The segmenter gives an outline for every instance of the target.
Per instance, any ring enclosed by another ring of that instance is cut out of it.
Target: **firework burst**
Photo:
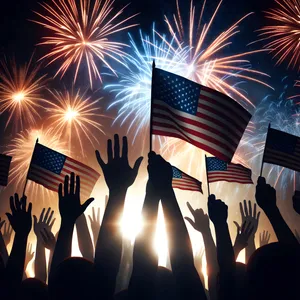
[[[17,135],[11,142],[8,146],[8,151],[6,151],[6,154],[13,156],[12,167],[10,174],[10,182],[14,182],[17,188],[21,191],[23,191],[23,189],[30,162],[35,145],[37,139],[39,139],[39,143],[59,152],[68,155],[68,151],[66,147],[66,143],[62,142],[59,136],[55,135],[52,129],[36,129],[26,130],[19,133]],[[27,187],[27,193],[34,197],[38,196],[43,198],[43,199],[54,193],[34,182],[29,181]]]
[[[275,58],[277,58],[277,64],[282,64],[285,60],[289,61],[288,67],[297,68],[300,72],[300,41],[299,43],[300,35],[300,0],[276,0],[277,7],[266,12],[266,18],[274,22],[273,24],[264,27],[259,31],[263,32],[259,35],[262,37],[259,41],[269,41],[265,47],[270,49],[271,53],[273,53]]]
[[[71,149],[72,141],[77,141],[79,142],[82,153],[86,153],[83,150],[83,141],[85,137],[94,147],[95,143],[98,143],[98,139],[93,132],[100,132],[104,134],[104,132],[100,123],[100,118],[105,118],[105,115],[99,114],[100,108],[99,103],[100,99],[92,100],[91,97],[86,95],[86,91],[82,94],[80,90],[70,92],[66,90],[61,92],[55,90],[50,92],[54,100],[55,101],[48,102],[47,110],[49,114],[49,119],[56,135],[63,138],[67,138],[69,143],[69,149]]]
[[[62,0],[56,1],[52,0],[52,5],[46,3],[40,4],[45,11],[44,13],[34,12],[42,19],[39,21],[33,21],[43,26],[51,32],[50,36],[45,36],[39,45],[47,45],[51,47],[50,52],[41,59],[48,59],[50,64],[57,60],[62,62],[55,75],[61,74],[62,78],[71,65],[75,65],[76,69],[74,77],[74,84],[76,81],[78,72],[84,60],[86,62],[91,88],[93,85],[93,79],[97,79],[103,80],[97,66],[97,60],[100,60],[112,73],[117,75],[109,60],[110,59],[124,65],[123,58],[127,54],[121,49],[127,45],[112,40],[111,37],[118,32],[123,31],[136,25],[126,25],[128,21],[137,15],[134,15],[124,19],[120,19],[124,12],[125,7],[119,10],[114,10],[114,0],[80,0],[79,5],[77,0]]]
[[[196,9],[191,0],[190,5],[188,31],[184,32],[183,17],[180,10],[179,0],[176,0],[177,12],[172,21],[165,16],[165,21],[168,27],[170,33],[174,39],[178,48],[183,49],[187,47],[190,49],[188,57],[183,63],[182,68],[184,71],[184,76],[203,85],[219,91],[233,98],[238,101],[243,101],[246,105],[255,106],[252,102],[235,84],[237,80],[245,80],[255,82],[266,86],[272,89],[273,88],[261,80],[257,79],[257,76],[269,77],[269,75],[259,71],[251,69],[250,61],[246,57],[267,50],[260,50],[250,51],[229,55],[224,55],[225,48],[232,44],[231,39],[240,32],[239,27],[242,21],[253,13],[250,13],[243,17],[219,35],[213,41],[208,41],[212,26],[220,8],[222,1],[220,1],[208,23],[203,24],[203,17],[205,9],[206,1],[204,1],[201,12],[197,18]],[[233,77],[235,81],[232,82]]]
[[[0,115],[7,111],[9,114],[5,127],[6,129],[8,125],[14,118],[16,128],[18,124],[23,129],[24,122],[33,126],[36,122],[36,118],[41,117],[37,110],[42,107],[40,103],[44,101],[41,95],[42,90],[45,86],[46,81],[45,77],[46,75],[39,77],[38,74],[40,66],[32,67],[32,57],[29,62],[22,66],[17,66],[15,60],[7,61],[6,59],[1,62],[0,76],[1,80],[0,85]]]

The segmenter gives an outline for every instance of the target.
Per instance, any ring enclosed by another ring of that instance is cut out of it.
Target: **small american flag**
[[[96,183],[100,176],[98,173],[91,168],[71,158],[51,149],[44,146],[38,143],[36,143],[32,158],[31,164],[29,170],[27,179],[34,181],[39,184],[43,185],[44,187],[53,191],[58,191],[59,184],[64,182],[64,178],[72,172],[80,176],[80,187],[81,195],[88,199]]]
[[[153,72],[153,82],[152,127],[152,133],[158,135],[174,137],[179,138],[200,148],[225,161],[231,161],[236,149],[251,118],[250,113],[229,97],[211,89],[200,85],[177,75],[155,68]]]
[[[278,165],[284,167],[297,171],[300,171],[300,137],[295,136],[275,129],[269,128],[266,142],[264,155],[263,160],[265,162]]]
[[[206,160],[208,182],[211,183],[220,181],[235,182],[243,184],[253,184],[251,177],[252,173],[251,170],[239,164],[228,163],[219,159],[215,157],[207,157]]]
[[[172,167],[173,171],[172,187],[184,190],[195,191],[203,193],[202,188],[202,183],[194,178],[186,174],[175,167]]]
[[[10,166],[12,158],[11,156],[7,156],[7,155],[0,154],[0,186],[7,186],[8,182],[8,178],[9,174]]]

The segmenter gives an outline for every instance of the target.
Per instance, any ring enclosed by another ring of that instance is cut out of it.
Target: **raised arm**
[[[46,215],[45,212],[46,209],[44,207],[40,215],[39,219],[39,221],[35,215],[33,216],[34,222],[34,232],[36,236],[37,240],[36,247],[36,252],[34,268],[35,272],[35,277],[40,280],[46,283],[47,277],[46,261],[45,250],[41,234],[41,231],[46,228],[51,231],[51,229],[55,221],[55,219],[52,220],[54,212],[50,207],[47,210]]]
[[[32,249],[32,245],[31,243],[27,245],[26,253],[25,257],[24,270],[23,279],[24,281],[27,277],[27,274],[26,273],[27,267],[30,261],[34,258],[34,254],[35,254],[33,250]]]
[[[88,216],[90,221],[92,231],[93,235],[94,246],[95,245],[96,245],[97,240],[100,228],[100,206],[97,210],[97,214],[95,213],[95,209],[93,206],[92,211],[92,216],[90,215]]]
[[[2,234],[1,230],[4,224],[5,231],[6,227],[5,220],[1,220],[1,217],[0,219],[0,251],[4,264],[5,265],[6,265],[8,258],[8,254],[4,239]]]
[[[93,261],[94,257],[94,252],[92,240],[90,234],[88,227],[86,218],[84,213],[78,217],[78,218],[76,222],[76,227],[77,231],[78,241],[79,248],[83,257],[88,260]]]
[[[257,206],[255,203],[252,210],[252,204],[250,200],[248,202],[248,206],[246,200],[243,200],[245,201],[239,203],[242,222],[243,225],[246,221],[248,225],[250,223],[251,223],[253,228],[252,232],[247,243],[246,250],[246,264],[249,260],[250,256],[254,253],[256,249],[255,242],[255,235],[257,231],[259,222],[260,214],[260,212],[257,212]]]
[[[97,159],[102,170],[109,190],[109,198],[104,215],[96,245],[95,254],[95,261],[94,261],[98,277],[102,287],[101,293],[105,299],[105,297],[109,298],[113,297],[118,272],[120,264],[122,249],[122,238],[119,226],[119,222],[123,212],[127,190],[134,182],[143,158],[141,157],[136,160],[133,168],[130,167],[128,160],[128,145],[127,138],[123,136],[123,142],[122,153],[120,156],[120,148],[119,135],[114,135],[114,152],[112,149],[112,141],[108,139],[107,146],[107,154],[108,162],[105,164],[98,150],[96,153]]]
[[[58,192],[59,200],[59,210],[61,217],[61,223],[57,240],[50,269],[50,281],[51,279],[51,275],[53,271],[62,261],[71,256],[72,237],[73,233],[74,225],[77,219],[85,210],[88,206],[94,199],[94,198],[87,199],[85,203],[81,205],[80,200],[80,177],[76,175],[76,185],[75,182],[75,174],[71,172],[71,176],[65,176],[64,185],[60,184]]]
[[[204,244],[207,263],[208,286],[209,290],[210,300],[217,300],[217,279],[219,268],[217,258],[216,247],[212,235],[209,224],[209,219],[208,215],[204,213],[203,209],[198,209],[194,210],[188,201],[187,205],[195,221],[188,217],[184,218],[191,224],[193,228],[201,233],[203,237]]]
[[[265,178],[259,176],[256,188],[256,196],[255,194],[257,204],[261,207],[267,216],[271,223],[279,242],[289,244],[294,244],[298,245],[297,239],[295,237],[293,233],[288,226],[282,216],[276,204],[276,190],[268,184],[266,184]]]
[[[32,220],[31,213],[32,209],[32,205],[30,202],[27,209],[27,201],[26,197],[22,197],[19,201],[19,195],[15,193],[14,197],[10,197],[10,203],[11,213],[6,213],[9,221],[15,233],[13,245],[10,255],[7,262],[6,269],[7,277],[11,287],[17,289],[22,281],[24,269],[27,242],[28,236],[32,226]]]
[[[153,248],[153,243],[156,231],[156,227],[158,210],[158,206],[160,199],[153,185],[153,176],[155,176],[155,172],[153,172],[153,167],[151,164],[151,160],[150,158],[148,168],[149,178],[146,189],[146,194],[142,210],[143,224],[143,228],[137,237],[135,242],[133,256],[133,269],[129,287],[129,296],[133,299],[147,299],[152,300],[154,296],[155,286],[155,280],[158,264],[158,258]]]
[[[54,235],[48,228],[44,228],[40,233],[42,237],[43,245],[46,249],[50,250],[50,253],[48,267],[48,276],[49,278],[51,264],[52,264],[53,255],[56,244],[56,239]]]
[[[214,195],[210,195],[208,199],[208,208],[209,216],[215,227],[217,246],[217,255],[219,266],[219,286],[218,299],[221,300],[234,299],[235,295],[235,258],[230,236],[229,230],[227,222],[228,212],[228,208],[226,204],[220,200],[216,200]]]
[[[172,186],[172,179],[173,175],[172,166],[159,155],[157,155],[153,152],[151,152],[149,158],[149,162],[153,167],[153,185],[161,197],[164,214],[166,220],[169,245],[170,259],[173,273],[175,277],[179,299],[206,299],[205,291],[202,284],[194,264],[192,247],[188,232],[174,193]]]

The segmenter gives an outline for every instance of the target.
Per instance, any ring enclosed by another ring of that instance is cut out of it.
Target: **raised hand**
[[[97,214],[95,213],[95,209],[93,206],[92,211],[92,216],[90,215],[88,216],[90,221],[91,227],[93,233],[94,243],[96,244],[97,237],[100,229],[100,208],[97,209]]]
[[[208,210],[209,216],[211,220],[215,225],[218,224],[226,223],[227,222],[228,212],[228,206],[222,201],[218,199],[219,200],[216,200],[215,195],[210,195],[208,198]]]
[[[241,227],[235,220],[234,223],[236,225],[237,229],[237,233],[234,245],[235,258],[236,256],[236,259],[240,251],[247,247],[249,239],[254,230],[254,226],[256,226],[251,223],[251,221],[244,221]]]
[[[54,250],[56,243],[56,239],[53,233],[47,228],[43,228],[40,233],[41,237],[42,237],[42,241],[45,248],[51,251],[55,251]]]
[[[202,233],[203,231],[207,232],[209,229],[209,219],[208,215],[204,213],[203,209],[198,209],[194,210],[190,204],[191,203],[187,202],[187,205],[190,211],[194,218],[194,222],[191,218],[187,217],[184,218],[191,224],[194,229]]]
[[[10,242],[13,230],[10,224],[5,223],[3,229],[4,227],[3,234],[3,238],[6,248],[7,246]]]
[[[296,212],[300,215],[300,191],[295,191],[294,195],[292,201],[293,199],[293,207]]]
[[[123,137],[122,153],[120,156],[120,147],[119,136],[115,133],[114,140],[114,152],[112,149],[112,140],[109,139],[107,143],[107,163],[104,162],[98,150],[96,152],[96,156],[99,164],[103,171],[107,186],[111,190],[119,190],[126,189],[131,186],[134,182],[138,173],[139,168],[142,161],[144,157],[139,157],[136,161],[133,168],[130,167],[128,160],[128,144],[127,137]]]
[[[37,238],[37,239],[41,239],[41,231],[46,228],[50,232],[56,219],[55,218],[52,220],[54,212],[52,209],[52,212],[50,207],[49,207],[45,215],[45,209],[44,207],[40,215],[39,219],[39,221],[35,215],[33,216],[34,222],[34,233],[36,234]]]
[[[149,180],[155,189],[160,193],[167,190],[172,189],[172,183],[173,173],[171,164],[164,160],[160,155],[156,155],[156,153],[154,152],[150,152],[148,156],[149,158],[148,170],[149,176]]]
[[[36,252],[32,251],[32,245],[33,244],[29,243],[26,250],[25,262],[24,267],[25,272],[26,270],[26,269],[29,263],[33,258],[35,253]]]
[[[239,203],[242,220],[242,224],[243,223],[247,222],[247,224],[251,223],[251,227],[253,227],[252,234],[254,236],[257,230],[260,216],[260,212],[257,213],[257,206],[255,203],[252,211],[252,205],[250,199],[248,202],[248,207],[247,205],[247,201],[245,200],[244,200],[242,205],[242,202]]]
[[[17,193],[13,196],[15,197],[10,196],[10,203],[11,213],[6,213],[6,215],[12,227],[16,234],[22,235],[27,237],[31,229],[32,225],[32,219],[31,215],[32,207],[32,203],[29,203],[28,208],[29,209],[26,209],[27,203],[27,198],[28,197],[24,196],[19,200],[18,194]]]
[[[68,221],[73,224],[74,224],[76,220],[85,210],[94,199],[95,198],[90,198],[84,202],[81,206],[80,197],[80,177],[76,175],[76,185],[75,182],[75,174],[71,172],[71,176],[65,176],[64,185],[60,184],[58,192],[59,196],[59,209],[62,220]]]
[[[264,177],[259,177],[257,183],[256,189],[256,193],[255,195],[257,204],[266,212],[276,209],[276,190],[268,184],[266,184],[266,181]]]
[[[261,234],[260,232],[259,239],[260,247],[267,245],[269,242],[271,234],[267,231],[264,230]]]
[[[1,216],[0,218],[0,231],[5,223],[5,220],[1,220]]]

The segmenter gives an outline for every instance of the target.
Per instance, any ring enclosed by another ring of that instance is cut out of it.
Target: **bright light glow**
[[[65,115],[65,119],[70,122],[74,119],[76,119],[76,117],[80,114],[75,110],[74,110],[71,108],[70,108],[66,111]]]
[[[12,97],[13,101],[18,102],[20,102],[24,100],[25,96],[26,95],[22,92],[18,92],[20,93],[13,94],[13,95]]]

